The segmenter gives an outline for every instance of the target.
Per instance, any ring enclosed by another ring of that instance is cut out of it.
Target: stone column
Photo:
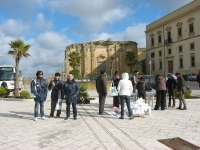
[[[107,73],[110,72],[110,53],[109,46],[107,46],[107,51],[106,49],[107,53],[107,57],[106,66],[106,71]]]
[[[91,45],[90,49],[91,51],[91,72],[93,72],[95,68],[95,45]]]

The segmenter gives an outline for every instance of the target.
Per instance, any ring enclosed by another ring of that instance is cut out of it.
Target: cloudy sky
[[[57,71],[61,71],[64,60],[64,53],[66,46],[75,43],[81,43],[100,40],[106,40],[110,37],[113,41],[124,40],[133,41],[137,42],[139,48],[145,47],[146,44],[145,39],[145,33],[146,25],[156,20],[189,3],[194,0],[30,0],[0,0],[0,65],[6,64],[15,66],[15,62],[13,56],[6,54],[11,49],[8,43],[19,38],[23,40],[25,44],[29,44],[32,46],[29,50],[30,57],[22,59],[20,63],[20,70],[22,70],[23,77],[34,77],[37,70],[43,70],[45,76],[53,75]]]

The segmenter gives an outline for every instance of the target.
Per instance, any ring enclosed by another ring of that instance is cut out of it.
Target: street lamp
[[[119,71],[118,68],[118,57],[116,57],[117,66],[117,70],[115,71]]]
[[[151,74],[151,63],[152,63],[150,59],[149,64],[150,76]]]

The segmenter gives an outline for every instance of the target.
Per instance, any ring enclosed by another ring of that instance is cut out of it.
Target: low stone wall
[[[91,81],[89,82],[79,82],[77,83],[82,84],[86,86],[88,90],[96,90],[96,82],[95,81]],[[107,82],[107,87],[108,89],[111,85],[111,82],[109,82],[111,81]]]
[[[86,86],[87,88],[87,90],[96,90],[96,82],[94,81],[78,81],[79,84],[82,84]],[[21,89],[30,89],[30,85],[32,80],[32,78],[25,78],[23,81],[23,88]],[[111,85],[111,82],[109,81],[108,80],[107,85],[108,90]],[[47,83],[48,83],[54,78],[46,78]]]

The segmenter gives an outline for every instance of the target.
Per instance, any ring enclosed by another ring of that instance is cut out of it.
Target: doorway
[[[168,73],[173,73],[173,61],[168,61]]]

